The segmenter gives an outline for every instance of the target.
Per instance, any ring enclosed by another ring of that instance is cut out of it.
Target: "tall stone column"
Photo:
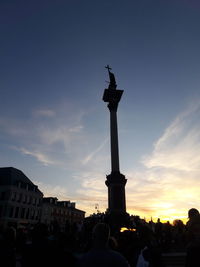
[[[120,173],[119,157],[118,138],[117,115],[117,110],[123,91],[118,89],[116,83],[114,74],[110,72],[111,67],[107,66],[108,71],[109,75],[110,81],[108,89],[104,89],[103,101],[108,103],[108,107],[110,112],[110,132],[111,154],[111,174],[107,175],[106,184],[108,188],[108,214],[117,219],[121,218],[127,215],[126,210],[125,187],[127,180],[124,175]]]

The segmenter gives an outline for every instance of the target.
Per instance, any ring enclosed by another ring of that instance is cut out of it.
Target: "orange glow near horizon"
[[[147,213],[148,214],[143,214],[145,213],[138,210],[139,211],[128,210],[127,212],[131,215],[136,215],[140,216],[141,219],[145,219],[147,222],[151,220],[151,218],[153,222],[157,222],[157,221],[159,218],[162,223],[165,223],[169,221],[172,224],[174,220],[182,220],[185,225],[188,220],[188,216],[184,214],[187,214],[187,210],[183,215],[174,209],[169,209],[159,210],[158,208],[158,211],[152,212],[151,215]]]
[[[131,215],[139,216],[141,219],[145,219],[147,223],[148,222],[151,221],[151,218],[153,222],[157,222],[157,221],[159,218],[162,223],[165,223],[169,221],[172,225],[174,220],[179,220],[183,221],[184,225],[188,221],[187,210],[181,214],[180,212],[175,210],[176,209],[165,209],[156,211],[149,213],[148,212],[146,213],[143,211],[137,210],[127,209],[127,213],[128,213]],[[91,211],[86,213],[86,217],[91,215],[95,213],[95,211],[89,210]],[[101,212],[106,212],[102,210]]]
[[[163,199],[159,199],[146,201],[147,200],[143,199],[143,202],[138,199],[138,203],[134,198],[134,202],[131,198],[131,197],[132,196],[127,194],[127,212],[129,215],[138,216],[142,219],[145,219],[147,223],[148,222],[152,220],[153,222],[157,222],[159,218],[161,222],[166,223],[168,220],[172,225],[174,220],[182,220],[185,225],[188,220],[188,210],[191,208],[195,208],[199,209],[199,207],[193,203],[189,204],[184,207],[182,203],[180,204],[175,202],[175,199],[181,199],[179,198],[175,198],[174,194],[173,196],[173,200],[174,201],[170,200],[171,194],[170,192],[165,198],[169,199],[165,200],[163,195]],[[90,203],[86,203],[86,208],[82,205],[79,204],[78,208],[86,211],[86,216],[90,216],[92,214],[96,213],[96,211],[93,206],[90,205]],[[103,212],[105,213],[107,209],[107,202],[108,201],[104,200],[100,202],[99,201],[99,205],[100,213]]]
[[[122,227],[120,230],[120,232],[128,231],[135,232],[137,230],[134,228],[130,228]]]

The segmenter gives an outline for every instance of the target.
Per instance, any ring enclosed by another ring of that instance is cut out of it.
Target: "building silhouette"
[[[49,230],[52,230],[55,226],[59,227],[61,231],[65,231],[66,228],[68,224],[78,223],[82,223],[84,219],[85,215],[85,212],[75,208],[76,203],[75,202],[65,201],[60,201],[55,197],[45,197],[44,199],[43,197],[42,211],[41,222],[46,224],[48,226]]]
[[[33,183],[22,171],[12,167],[4,167],[0,169],[0,226],[6,227],[7,226],[13,226],[16,228],[24,227],[28,227],[40,222],[41,223],[45,223],[50,229],[51,226],[56,224],[61,231],[65,230],[66,223],[75,223],[82,222],[85,216],[85,212],[76,208],[76,203],[68,201],[60,201],[55,197],[43,197],[43,193],[39,190],[38,186]]]
[[[4,226],[8,225],[17,227],[26,226],[30,224],[34,224],[38,222],[41,216],[42,202],[43,194],[38,188],[38,186],[33,183],[23,172],[15,168],[11,167],[6,167],[4,168],[0,168],[0,224]]]

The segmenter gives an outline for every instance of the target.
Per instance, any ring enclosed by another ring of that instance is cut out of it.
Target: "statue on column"
[[[110,81],[108,89],[112,89],[112,90],[117,88],[117,86],[114,74],[111,72],[110,71],[111,69],[108,64],[105,68],[108,69],[108,70]]]

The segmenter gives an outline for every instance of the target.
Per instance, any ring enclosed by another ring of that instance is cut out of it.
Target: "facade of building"
[[[76,208],[74,202],[66,201],[58,201],[58,199],[54,197],[45,197],[44,199],[43,197],[42,211],[41,222],[47,224],[50,230],[51,229],[56,225],[61,229],[59,230],[64,231],[67,225],[70,224],[81,222],[83,221],[85,216],[85,212]]]
[[[0,168],[0,226],[13,226],[17,228],[21,227],[25,227],[33,225],[39,222],[44,223],[48,225],[49,229],[56,225],[60,228],[60,230],[64,231],[67,224],[72,224],[78,222],[82,222],[85,216],[85,212],[76,208],[74,202],[66,201],[60,201],[55,197],[43,197],[43,193],[39,190],[37,185],[33,184],[27,176],[21,171],[15,168],[11,167]]]
[[[0,168],[0,225],[6,226],[25,227],[36,223],[40,220],[43,194],[38,188],[37,185],[33,184],[27,176],[21,171],[15,168],[11,167],[6,167],[4,168]]]

